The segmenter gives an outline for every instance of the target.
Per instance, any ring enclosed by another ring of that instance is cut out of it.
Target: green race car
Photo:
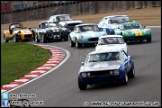
[[[134,21],[130,22],[122,23],[119,27],[115,29],[115,34],[120,35],[122,35],[125,41],[125,42],[130,41],[138,40],[142,42],[144,41],[142,40],[147,40],[147,42],[151,42],[151,29],[145,28],[145,26],[142,26],[141,23]]]

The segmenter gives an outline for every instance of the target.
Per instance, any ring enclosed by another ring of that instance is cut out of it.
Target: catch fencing
[[[142,9],[140,8],[153,7],[161,7],[161,1],[87,1],[85,2],[77,2],[61,5],[55,5],[47,7],[38,8],[30,9],[32,10],[27,10],[16,12],[5,13],[1,14],[1,24],[9,23],[26,21],[31,20],[48,20],[49,17],[56,14],[70,14],[71,16],[91,14],[95,14],[104,12],[108,12],[118,10],[128,10],[133,8]]]

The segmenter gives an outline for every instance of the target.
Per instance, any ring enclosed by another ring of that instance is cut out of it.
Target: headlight
[[[151,31],[149,30],[144,30],[145,33],[151,33]]]
[[[80,35],[78,39],[79,40],[81,41],[83,38],[84,37]]]
[[[119,70],[114,70],[114,75],[119,75]]]
[[[86,73],[84,72],[85,73],[81,73],[81,77],[86,77]]]
[[[110,74],[113,74],[113,71],[110,71]]]
[[[90,73],[87,73],[87,76],[90,76]]]

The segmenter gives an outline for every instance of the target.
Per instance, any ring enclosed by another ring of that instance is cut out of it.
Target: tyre
[[[43,35],[41,41],[42,43],[46,43],[47,41],[45,37],[45,35]]]
[[[128,44],[128,42],[125,38],[124,41],[124,42]]]
[[[13,40],[15,43],[18,42],[18,35],[16,33],[13,38]]]
[[[6,43],[8,43],[10,41],[6,39],[5,42]]]
[[[9,40],[7,39],[6,38],[5,34],[3,34],[3,37],[5,41],[5,43],[8,43]]]
[[[36,34],[34,30],[31,30],[31,31],[33,35],[33,39],[35,42],[35,38]]]
[[[135,71],[134,66],[133,66],[130,71],[128,75],[129,75],[130,78],[134,78],[135,76]]]
[[[121,84],[124,85],[126,85],[128,82],[128,76],[126,71],[125,70],[124,75],[121,80]]]
[[[140,40],[140,43],[143,43],[143,40]]]
[[[74,47],[75,45],[75,44],[71,39],[69,36],[70,40],[70,47]]]
[[[65,36],[64,39],[64,41],[68,41],[68,36]]]
[[[87,84],[83,83],[78,76],[78,86],[80,90],[86,90],[87,86]]]
[[[82,44],[77,41],[77,38],[76,40],[76,45],[75,43],[76,48],[81,48]]]
[[[151,38],[150,36],[148,39],[147,37],[147,42],[150,43],[152,39]]]
[[[38,38],[38,34],[36,34],[35,37],[35,42],[38,42],[36,43],[40,42]]]

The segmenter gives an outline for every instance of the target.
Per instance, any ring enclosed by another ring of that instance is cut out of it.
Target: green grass
[[[31,71],[42,65],[47,61],[48,61],[51,56],[51,54],[49,50],[41,48],[41,47],[30,44],[24,43],[18,42],[20,43],[1,43],[1,86],[5,84],[8,84],[13,81],[21,77],[22,77]]]

